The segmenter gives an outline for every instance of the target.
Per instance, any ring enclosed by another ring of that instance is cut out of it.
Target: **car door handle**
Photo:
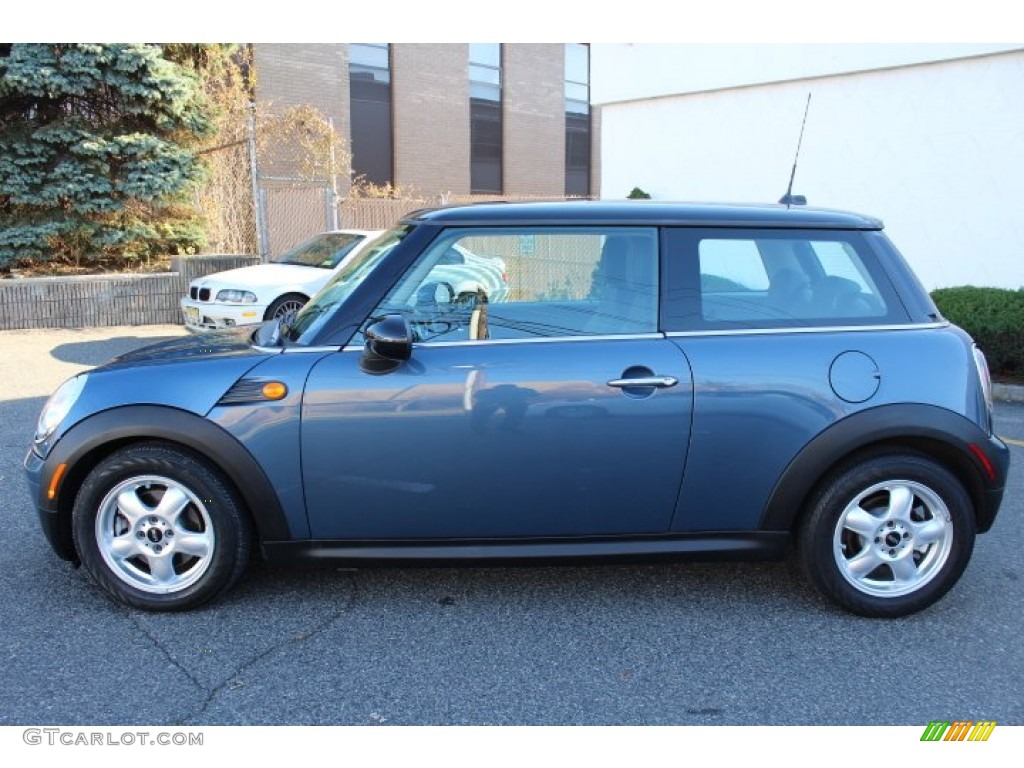
[[[650,387],[665,388],[675,386],[678,382],[678,378],[671,376],[662,376],[655,375],[642,377],[613,379],[607,382],[608,386],[619,388]]]

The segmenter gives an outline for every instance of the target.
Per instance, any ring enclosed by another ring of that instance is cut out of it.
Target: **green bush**
[[[627,196],[627,199],[651,199],[651,195],[642,189],[638,187],[634,187],[631,191]]]
[[[937,289],[931,295],[943,316],[969,333],[985,354],[993,375],[1017,378],[1024,378],[1024,290],[1014,290],[968,286]]]

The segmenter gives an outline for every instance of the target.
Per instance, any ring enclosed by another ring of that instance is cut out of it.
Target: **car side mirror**
[[[366,329],[365,334],[367,340],[361,366],[363,370],[369,373],[388,373],[411,358],[413,341],[412,332],[407,317],[400,314],[389,314],[373,323]]]

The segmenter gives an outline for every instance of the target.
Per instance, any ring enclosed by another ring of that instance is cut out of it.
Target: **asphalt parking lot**
[[[971,565],[953,592],[927,612],[900,621],[867,620],[844,614],[816,596],[789,562],[596,567],[325,570],[254,567],[227,597],[199,612],[156,616],[116,606],[90,583],[85,573],[55,558],[42,536],[21,474],[21,462],[45,396],[65,377],[127,350],[183,331],[175,326],[0,333],[0,614],[3,684],[0,688],[0,725],[409,724],[428,724],[925,725],[932,720],[995,720],[1002,724],[1024,725],[1024,611],[1024,406],[1002,404],[997,407],[997,432],[1016,441],[1007,498],[992,533],[979,538]]]

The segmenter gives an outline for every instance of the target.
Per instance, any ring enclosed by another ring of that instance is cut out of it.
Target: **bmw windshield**
[[[400,226],[386,232],[354,258],[345,264],[320,292],[314,296],[280,333],[285,343],[299,342],[314,337],[337,307],[343,304],[364,279],[378,266],[392,249],[413,229],[409,226]]]
[[[364,235],[342,232],[330,232],[317,235],[292,249],[271,260],[272,263],[315,267],[327,269],[332,269],[360,243],[365,239]]]

